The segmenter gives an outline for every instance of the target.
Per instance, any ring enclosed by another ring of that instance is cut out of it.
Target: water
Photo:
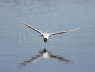
[[[62,71],[71,72],[90,72],[88,71],[94,72],[95,62],[95,56],[94,58],[95,52],[95,39],[94,41],[95,33],[95,1],[93,0],[26,0],[0,0],[0,72],[29,72],[33,71],[48,72],[57,72],[59,71],[64,72]],[[55,36],[54,37],[54,38],[49,39],[47,44],[46,45],[48,49],[48,50],[57,55],[63,56],[73,61],[73,64],[65,64],[61,62],[59,62],[55,60],[47,59],[49,60],[41,60],[36,63],[30,64],[22,69],[18,69],[17,67],[18,63],[22,62],[25,59],[30,58],[38,53],[38,50],[43,49],[45,45],[42,40],[37,33],[25,27],[24,24],[31,24],[35,27],[42,31],[47,32],[57,32],[66,30],[78,27],[80,27],[80,31],[74,32],[69,32],[66,34]]]

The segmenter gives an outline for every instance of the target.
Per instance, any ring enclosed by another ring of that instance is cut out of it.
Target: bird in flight
[[[72,62],[70,60],[66,59],[63,57],[57,56],[48,51],[45,47],[42,51],[39,51],[39,54],[34,57],[32,57],[32,58],[21,63],[20,64],[21,66],[25,66],[26,64],[31,63],[40,59],[41,58],[48,59],[46,58],[58,59],[56,60],[67,62],[65,63]]]
[[[45,32],[47,33],[43,32],[42,32],[35,28],[27,24],[23,24],[26,26],[36,32],[40,34],[41,38],[42,36],[45,44],[49,38],[50,37],[55,35],[64,34],[64,33],[76,31],[80,29],[80,28],[71,29],[66,31],[61,32],[49,33]]]

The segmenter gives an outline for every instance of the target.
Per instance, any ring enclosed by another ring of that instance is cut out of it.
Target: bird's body
[[[48,49],[43,49],[43,50],[39,52],[42,58],[49,58],[50,56],[48,51],[46,50]]]
[[[45,43],[46,43],[50,36],[50,33],[42,33],[42,36]]]
[[[34,28],[31,26],[27,24],[23,24],[26,26],[31,29],[40,34],[41,38],[42,36],[43,38],[44,43],[46,43],[48,39],[52,36],[62,34],[66,33],[70,31],[76,31],[80,29],[80,28],[73,29],[66,31],[61,32],[49,33],[44,33],[35,28]]]
[[[48,39],[50,35],[49,33],[44,33],[43,36],[43,38],[47,38]]]
[[[45,54],[44,52],[42,57],[45,58],[49,58],[49,55],[47,51]]]

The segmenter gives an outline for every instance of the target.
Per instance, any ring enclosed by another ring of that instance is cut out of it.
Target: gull
[[[67,63],[71,61],[67,59],[66,59],[63,57],[58,56],[53,54],[50,52],[45,48],[41,51],[39,51],[39,54],[34,57],[32,57],[32,58],[25,61],[19,64],[22,66],[25,66],[26,64],[31,63],[40,59],[41,58],[47,59],[48,58],[56,59],[60,61],[63,61]]]
[[[57,32],[53,33],[42,32],[39,30],[33,27],[28,24],[23,24],[26,26],[36,32],[40,34],[41,38],[42,36],[45,44],[49,38],[50,37],[55,35],[64,34],[64,33],[76,31],[80,29],[80,28],[71,29],[66,31],[61,32]]]

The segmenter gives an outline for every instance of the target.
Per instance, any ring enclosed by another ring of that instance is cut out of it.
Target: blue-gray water
[[[95,72],[95,37],[95,1],[93,0],[0,0],[0,72],[39,72],[37,71],[44,72],[90,72]],[[40,36],[36,33],[25,27],[24,24],[31,24],[42,31],[47,32],[53,32],[62,31],[78,27],[80,27],[80,31],[74,32],[69,32],[69,33],[57,36],[56,36],[48,41],[47,46],[48,50],[49,50],[55,54],[66,57],[68,59],[72,60],[73,63],[71,64],[65,64],[61,62],[59,62],[55,60],[47,59],[49,60],[41,60],[35,63],[27,65],[27,66],[21,69],[17,68],[18,64],[18,63],[23,62],[24,59],[30,58],[38,53],[38,50],[43,49],[45,45],[44,44],[41,38],[37,37]]]

